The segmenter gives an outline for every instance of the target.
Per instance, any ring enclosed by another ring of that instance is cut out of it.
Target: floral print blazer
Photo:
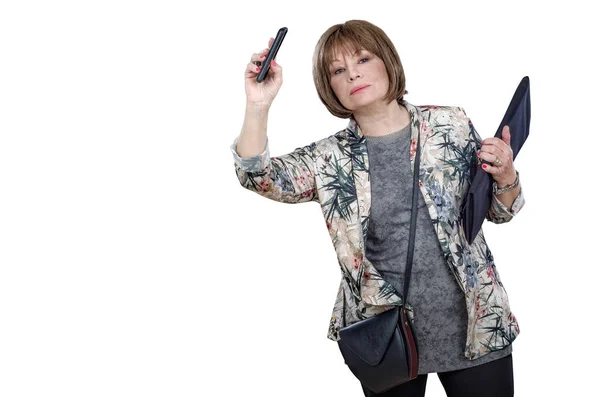
[[[231,146],[236,174],[243,187],[275,201],[286,203],[319,202],[334,247],[342,276],[329,327],[328,339],[338,340],[340,328],[401,305],[403,297],[378,272],[365,256],[365,242],[367,235],[371,198],[368,155],[366,140],[354,118],[350,118],[346,128],[326,138],[297,149],[286,155],[270,157],[267,143],[263,152],[251,158],[240,158],[236,151],[237,137]],[[481,146],[481,139],[463,108],[446,106],[417,106],[401,101],[410,113],[412,126],[410,158],[413,173],[418,133],[421,141],[421,162],[419,176],[419,185],[441,248],[448,265],[465,296],[468,320],[464,354],[466,358],[472,360],[511,344],[519,333],[518,323],[510,308],[507,293],[501,281],[492,255],[481,230],[469,246],[461,222],[461,205],[470,185],[472,176],[480,161],[476,154]],[[486,218],[493,223],[509,222],[524,205],[523,188],[509,210],[495,196]],[[414,322],[414,313],[411,303],[406,301],[410,321]]]

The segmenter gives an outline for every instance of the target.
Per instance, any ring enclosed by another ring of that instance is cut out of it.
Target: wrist
[[[518,174],[515,169],[515,172],[513,173],[513,177],[508,180],[502,181],[497,181],[497,185],[499,189],[501,189],[513,184],[517,181],[518,175]]]
[[[507,185],[499,187],[499,183],[496,181],[494,181],[492,190],[493,190],[494,195],[499,195],[507,192],[519,186],[519,175],[518,171],[515,171],[516,173],[515,181]]]
[[[249,113],[267,114],[268,113],[270,109],[270,105],[266,104],[265,104],[246,103],[246,112]]]

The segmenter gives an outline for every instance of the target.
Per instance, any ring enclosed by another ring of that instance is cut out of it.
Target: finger
[[[268,47],[267,47],[265,55],[267,55],[270,50],[271,49],[275,39],[274,38],[270,38],[269,41]],[[273,58],[273,59],[277,59],[275,58],[277,57]]]
[[[280,84],[283,82],[283,76],[282,69],[281,65],[276,62],[273,60],[269,69],[268,74],[272,77],[274,82]]]
[[[247,65],[245,72],[247,76],[251,76],[256,75],[260,72],[261,66],[258,66],[252,62],[249,62]]]
[[[270,50],[271,49],[267,48],[256,53],[251,56],[251,62],[259,62],[259,65],[257,66],[261,66],[262,62],[264,62],[266,59]]]
[[[510,130],[508,125],[505,125],[502,131],[502,138],[505,143],[510,147]]]
[[[500,168],[512,165],[512,156],[508,155],[504,153],[492,153],[485,151],[481,151],[476,155],[483,161],[485,161],[494,166]],[[496,163],[496,159],[500,159],[501,163],[501,167],[498,167]]]
[[[267,73],[268,76],[273,76],[277,80],[281,79],[281,66],[272,59],[269,69]],[[247,65],[245,72],[247,77],[255,77],[260,71],[264,65],[257,65],[250,61]]]
[[[490,174],[495,175],[499,173],[500,171],[501,170],[497,167],[485,164],[483,164],[482,167],[483,170]]]
[[[270,51],[271,47],[270,47],[266,49],[265,49],[263,53],[266,57]],[[275,60],[277,58],[277,54],[273,59]]]
[[[281,65],[277,64],[274,60],[272,60],[268,71],[268,75],[273,76],[277,75],[278,71],[279,73],[280,66]]]
[[[259,62],[260,63],[256,66],[261,66],[266,57],[266,50],[263,50],[259,52],[251,55],[251,63]]]
[[[274,72],[282,70],[281,69],[281,65],[274,60],[271,61],[270,70],[273,70]]]
[[[492,164],[495,162],[496,158],[500,158],[504,163],[504,160],[498,156],[494,154],[491,154],[487,152],[479,152],[478,155],[481,160],[486,161]]]
[[[490,143],[486,143],[481,146],[480,153],[488,153],[495,156],[504,156],[506,155],[499,146],[497,146],[494,144]]]
[[[495,137],[487,138],[482,141],[482,150],[492,153],[501,154],[499,153],[507,154],[511,152],[510,146],[506,144],[503,140]]]

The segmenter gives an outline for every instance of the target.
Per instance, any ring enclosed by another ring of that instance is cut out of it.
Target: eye
[[[359,62],[363,60],[368,61],[368,58],[364,57],[360,59]],[[340,68],[340,69],[335,70],[334,73],[334,74],[338,74],[337,72],[340,70],[344,70]]]

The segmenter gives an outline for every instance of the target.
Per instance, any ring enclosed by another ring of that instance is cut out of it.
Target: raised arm
[[[270,67],[267,79],[262,83],[256,83],[256,77],[260,69],[255,63],[265,59],[268,49],[252,55],[250,63],[246,66],[246,86],[247,102],[245,116],[242,130],[231,146],[236,174],[242,186],[263,196],[276,201],[287,203],[298,203],[316,200],[317,196],[315,180],[315,170],[314,143],[304,147],[295,149],[292,153],[271,158],[268,149],[267,129],[268,113],[271,105],[282,83],[282,68],[274,62]],[[270,47],[273,42],[272,37],[269,42]]]

